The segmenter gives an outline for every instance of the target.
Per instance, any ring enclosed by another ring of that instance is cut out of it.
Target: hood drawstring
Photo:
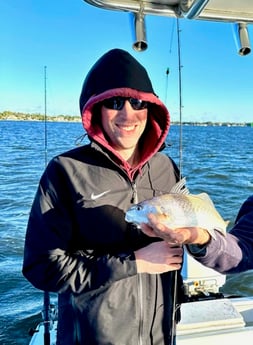
[[[147,163],[148,169],[148,176],[149,182],[151,189],[153,192],[153,197],[155,197],[155,190],[153,186],[152,181],[151,174],[150,163],[149,162]]]
[[[85,133],[81,135],[76,138],[75,143],[76,146],[81,146],[82,143],[87,136],[88,138],[88,134],[86,133]]]

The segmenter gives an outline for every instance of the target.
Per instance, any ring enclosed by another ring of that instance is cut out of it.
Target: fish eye
[[[141,211],[143,207],[141,205],[137,205],[136,208],[137,211]]]

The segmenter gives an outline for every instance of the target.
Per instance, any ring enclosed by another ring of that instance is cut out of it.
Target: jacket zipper
[[[133,182],[131,182],[132,191],[132,195],[131,202],[133,204],[137,204],[138,202],[138,200],[137,189],[136,184],[134,180]]]
[[[143,345],[142,337],[143,333],[143,289],[141,276],[142,275],[138,274],[138,284],[139,298],[140,312],[139,327],[138,344],[139,345]]]
[[[130,202],[133,204],[137,204],[138,203],[138,199],[136,183],[135,181],[131,181],[128,175],[124,169],[117,164],[109,157],[108,158],[117,168],[121,168],[120,169],[127,177],[130,181],[131,186],[132,190],[132,197]]]
[[[138,345],[143,345],[142,334],[143,336],[143,289],[141,275],[139,274],[138,273],[137,277],[139,301],[139,313],[140,311],[139,320],[139,328],[138,341]],[[137,182],[133,181],[131,182],[132,192],[131,204],[136,204],[138,203],[138,199],[136,183]]]

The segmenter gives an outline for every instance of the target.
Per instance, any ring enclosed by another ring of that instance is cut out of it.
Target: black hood
[[[141,161],[140,166],[156,153],[160,149],[166,138],[170,124],[170,118],[168,110],[164,104],[157,96],[154,92],[150,79],[145,68],[134,58],[126,51],[119,49],[113,49],[108,52],[99,59],[90,70],[84,82],[80,98],[80,107],[83,126],[91,140],[97,142],[118,158],[122,160],[118,153],[111,146],[104,134],[100,120],[100,108],[99,104],[105,99],[115,96],[130,97],[144,100],[148,102],[148,125],[142,137],[143,148],[141,154]],[[122,161],[123,166],[126,163]]]
[[[119,49],[113,49],[105,54],[93,65],[86,78],[83,85],[80,97],[80,111],[82,112],[84,106],[91,96],[97,95],[111,89],[124,88],[129,88],[149,93],[154,93],[153,87],[146,70],[137,60],[126,51]]]

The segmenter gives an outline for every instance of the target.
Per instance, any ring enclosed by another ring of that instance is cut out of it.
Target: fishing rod
[[[183,166],[182,168],[183,160],[183,135],[182,110],[182,75],[181,71],[182,67],[181,60],[181,53],[180,30],[179,20],[177,17],[176,21],[177,25],[177,47],[178,55],[177,53],[178,59],[178,72],[179,70],[178,77],[179,97],[179,122],[180,124],[179,129],[180,129],[179,136],[179,164],[180,180],[182,177],[182,172]]]
[[[179,109],[179,164],[179,178],[181,179],[183,174],[182,171],[183,149],[183,142],[182,137],[183,133],[182,129],[183,125],[182,120],[182,84],[181,71],[182,67],[181,62],[181,50],[180,33],[180,29],[179,20],[180,19],[176,18],[177,32],[177,46],[178,68],[178,75]],[[175,345],[174,339],[176,336],[176,327],[177,321],[176,317],[179,306],[177,304],[178,295],[179,271],[173,271],[172,277],[174,274],[173,291],[173,299],[172,297],[173,302],[172,313],[171,328],[170,341],[170,345]]]
[[[50,295],[48,291],[44,291],[43,302],[43,313],[44,333],[44,345],[50,345],[50,326],[51,322],[50,317]],[[48,150],[47,129],[47,66],[44,66],[44,150],[45,168],[46,168],[48,161],[47,154]]]
[[[46,168],[48,161],[47,154],[48,148],[47,131],[47,66],[44,66],[44,152],[45,164],[45,168]]]
[[[180,19],[176,18],[177,30],[177,46],[178,68],[178,83],[179,105],[179,161],[178,165],[180,174],[179,177],[181,180],[183,173],[182,175],[183,155],[183,144],[182,140],[183,136],[182,131],[183,124],[182,123],[182,107],[183,109],[182,100],[182,84],[181,71],[182,67],[181,62],[181,50],[180,33],[179,20]],[[171,68],[167,67],[166,71],[166,75],[165,96],[165,103],[167,106],[168,86],[168,77],[170,73],[170,69]],[[172,48],[172,38],[174,34],[174,21],[173,24],[171,32],[170,48],[169,50],[171,54]]]

